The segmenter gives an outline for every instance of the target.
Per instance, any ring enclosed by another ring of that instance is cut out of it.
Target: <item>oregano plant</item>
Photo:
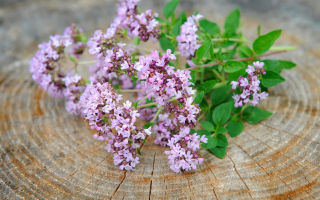
[[[95,138],[106,142],[106,150],[112,153],[114,162],[122,170],[133,170],[139,162],[139,157],[143,155],[143,146],[149,135],[154,134],[154,143],[161,146],[168,147],[164,152],[167,156],[170,169],[178,173],[196,169],[204,160],[199,151],[201,147],[219,158],[224,158],[229,144],[227,134],[231,137],[236,137],[245,129],[245,123],[255,124],[271,116],[272,113],[259,107],[260,102],[268,98],[268,89],[286,80],[280,74],[283,69],[290,69],[296,66],[292,61],[266,59],[265,57],[293,50],[295,47],[273,46],[281,34],[281,30],[275,30],[264,34],[258,25],[257,37],[253,42],[249,42],[240,31],[240,9],[235,9],[227,16],[222,27],[196,12],[189,16],[185,12],[177,13],[176,9],[180,0],[171,0],[165,5],[161,17],[151,10],[141,11],[138,7],[138,0],[119,0],[117,16],[106,31],[96,30],[92,36],[88,37],[83,30],[75,25],[68,26],[62,35],[51,36],[48,42],[42,43],[30,63],[30,71],[34,80],[53,97],[65,99],[67,111],[86,120],[92,129],[96,130]],[[79,68],[84,68],[90,66],[89,74],[81,74]],[[141,43],[149,43],[150,48],[142,48]],[[91,59],[86,58],[88,53]]]

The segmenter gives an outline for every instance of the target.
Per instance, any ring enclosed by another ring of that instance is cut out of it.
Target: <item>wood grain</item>
[[[308,70],[304,70],[300,67],[292,71],[283,73],[288,81],[272,89],[270,98],[262,106],[274,112],[272,117],[255,126],[247,125],[244,132],[237,138],[231,139],[226,158],[221,160],[205,151],[200,152],[206,159],[204,164],[195,172],[180,174],[175,174],[169,170],[166,156],[163,152],[164,148],[152,144],[152,136],[147,142],[143,149],[143,154],[141,162],[134,172],[123,172],[113,165],[112,156],[104,150],[104,143],[92,139],[92,133],[82,119],[70,115],[65,111],[63,101],[53,99],[38,87],[31,79],[28,69],[28,61],[14,63],[0,69],[0,93],[1,173],[1,196],[5,199],[17,199],[21,198],[32,199],[168,199],[320,199],[320,163],[320,125],[319,121],[320,97],[319,82],[320,70],[315,67],[308,66]]]

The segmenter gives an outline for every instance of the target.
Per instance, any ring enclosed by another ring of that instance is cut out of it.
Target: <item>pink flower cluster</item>
[[[138,36],[142,41],[146,41],[150,38],[158,38],[159,34],[159,29],[156,28],[158,24],[157,20],[154,17],[158,15],[152,13],[152,10],[148,10],[143,13],[138,14],[137,5],[140,0],[120,0],[118,7],[117,16],[111,25],[107,30],[107,34],[108,38],[113,37],[116,33],[119,27],[127,29],[130,37]]]
[[[80,103],[80,97],[86,87],[86,84],[79,74],[75,74],[77,75],[67,75],[63,80],[65,83],[66,88],[65,88],[64,92],[64,96],[66,99],[66,110],[70,113],[76,115],[81,115],[82,111],[82,109]]]
[[[94,75],[92,78],[93,81],[100,81],[105,82],[109,80],[117,79],[119,74],[124,73],[129,77],[134,75],[135,71],[134,66],[131,60],[131,55],[123,48],[124,44],[119,43],[115,43],[113,39],[108,39],[107,35],[100,30],[96,30],[93,37],[89,39],[88,44],[89,50],[88,50],[90,54],[94,55],[97,61],[95,65],[91,70]]]
[[[200,137],[196,134],[190,134],[190,127],[195,127],[196,119],[200,111],[198,105],[193,104],[193,96],[195,93],[191,86],[190,78],[190,72],[186,70],[179,70],[175,71],[173,67],[169,65],[169,61],[177,59],[171,52],[171,50],[167,50],[166,54],[161,57],[159,56],[159,52],[155,51],[150,55],[146,57],[140,57],[139,62],[135,63],[135,67],[138,71],[138,79],[143,80],[141,83],[145,89],[146,94],[149,99],[153,98],[158,104],[158,106],[164,106],[168,113],[171,113],[173,119],[169,120],[169,114],[159,115],[159,124],[155,126],[154,130],[157,132],[155,143],[165,146],[166,145],[170,147],[170,151],[166,152],[169,157],[169,163],[175,172],[180,172],[195,169],[195,166],[201,163],[203,159],[200,158],[196,150],[199,149],[200,142]],[[205,141],[204,137],[201,141]],[[197,144],[198,148],[194,148]],[[178,130],[184,130],[182,132]]]
[[[186,57],[189,58],[193,57],[196,51],[200,46],[200,45],[197,41],[198,36],[197,36],[196,32],[198,31],[198,27],[196,23],[202,18],[202,15],[198,14],[197,15],[193,15],[188,17],[186,22],[181,26],[180,30],[180,34],[177,38],[179,51],[180,51],[181,55]]]
[[[200,148],[200,142],[208,143],[207,142],[207,138],[203,135],[201,138],[199,135],[195,134],[190,134],[190,128],[188,127],[183,127],[178,134],[173,135],[170,139],[168,143],[169,148],[170,146],[170,151],[165,151],[165,152],[168,156],[170,167],[170,169],[177,173],[179,173],[185,171],[195,170],[198,167],[196,166],[202,163],[204,159],[199,157],[198,153],[197,152]]]
[[[72,47],[73,44],[80,42],[81,29],[78,29],[74,24],[69,27],[65,29],[64,35],[55,35],[50,37],[50,40],[39,45],[39,49],[34,56],[30,62],[30,72],[32,73],[32,77],[34,81],[38,82],[38,84],[52,96],[58,98],[64,97],[64,90],[66,87],[63,81],[66,75],[65,73],[61,71],[61,67],[58,62],[64,53],[65,49],[68,47]],[[78,54],[81,52],[77,50]]]
[[[249,103],[255,106],[259,103],[260,100],[263,100],[267,98],[268,94],[267,92],[261,92],[259,77],[259,75],[265,74],[264,67],[263,69],[264,63],[262,62],[256,61],[258,62],[253,62],[253,66],[249,65],[246,71],[248,75],[247,77],[239,77],[238,81],[232,81],[231,83],[233,91],[234,90],[238,87],[240,88],[241,94],[234,94],[233,98],[235,102],[234,106],[236,107],[240,107],[248,103]]]
[[[106,140],[108,144],[106,149],[114,154],[114,164],[119,166],[120,170],[132,170],[139,162],[138,152],[140,147],[147,135],[151,134],[150,129],[145,129],[137,128],[135,124],[139,115],[138,111],[133,109],[131,102],[127,101],[121,105],[122,96],[116,93],[109,83],[98,83],[89,84],[80,98],[80,102],[82,107],[82,116],[88,121],[90,126],[98,131],[97,139],[102,140]]]

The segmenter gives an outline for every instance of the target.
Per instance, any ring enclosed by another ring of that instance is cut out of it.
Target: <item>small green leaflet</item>
[[[211,122],[207,121],[202,121],[201,124],[202,127],[206,130],[210,132],[214,131],[214,126]]]
[[[268,88],[276,85],[280,83],[285,81],[285,79],[279,74],[275,72],[271,71],[266,71],[266,74],[262,76],[263,80],[262,78],[261,83],[264,87]]]
[[[194,101],[196,104],[200,104],[202,102],[204,94],[204,91],[200,91],[202,92],[198,93],[194,100]]]
[[[80,41],[86,43],[88,42],[88,40],[85,34],[83,33],[81,33],[80,36]]]
[[[272,114],[272,113],[263,109],[257,107],[251,106],[250,106],[246,108],[243,113],[243,119],[249,123],[251,124],[255,124],[271,116]]]
[[[244,58],[245,58],[253,56],[253,51],[247,46],[241,46],[238,51],[239,57]]]
[[[207,38],[196,52],[196,57],[199,62],[201,59],[210,57],[211,55],[210,56],[210,51],[213,51],[213,49],[212,45],[211,40],[207,40]]]
[[[174,12],[176,8],[180,1],[181,0],[172,0],[170,1],[165,5],[163,9],[163,13],[166,18],[169,18]]]
[[[233,102],[228,102],[220,105],[215,108],[212,114],[212,118],[213,122],[217,125],[223,125],[230,117],[231,112],[233,107]]]
[[[173,53],[175,50],[175,46],[172,44],[170,39],[165,36],[165,34],[161,34],[160,38],[159,39],[160,44],[161,48],[165,51],[168,49],[171,49]]]
[[[227,34],[235,34],[239,26],[240,18],[240,10],[238,9],[236,9],[232,11],[227,17],[224,24],[224,29]]]
[[[280,36],[281,34],[281,30],[275,30],[266,34],[262,35],[256,39],[253,43],[253,48],[256,53],[257,54],[259,55],[264,53],[268,51],[274,43]]]
[[[232,60],[228,61],[225,63],[224,70],[225,72],[230,73],[236,72],[244,68],[245,67],[243,63],[244,62],[234,61],[230,61]]]
[[[69,55],[69,58],[72,62],[77,63],[78,63],[77,59],[75,57],[71,55]]]
[[[203,135],[210,136],[211,134],[209,131],[205,130],[199,130],[198,129],[197,134],[201,136]]]
[[[246,73],[245,70],[246,69],[242,69],[238,71],[233,73],[229,73],[228,76],[228,81],[234,81],[238,80],[239,77],[244,75]]]
[[[137,36],[136,35],[133,39],[133,41],[135,45],[139,45],[140,43],[140,38]]]
[[[202,19],[201,21],[200,19],[200,23],[199,21],[201,29],[203,29],[203,32],[207,33],[211,35],[214,35],[220,33],[220,29],[218,25],[216,23],[208,21],[207,19]]]
[[[211,99],[212,105],[217,105],[221,103],[229,96],[229,92],[231,87],[230,85],[225,85],[227,86],[222,86],[214,89],[211,95]]]
[[[244,127],[243,121],[242,123],[240,120],[233,120],[229,121],[229,122],[227,126],[228,132],[231,137],[235,137],[239,135],[242,131]]]
[[[223,147],[227,147],[228,145],[228,141],[226,136],[222,134],[219,134],[215,137],[217,137],[217,142],[218,140],[217,146]]]
[[[222,134],[228,131],[224,126],[219,126],[216,130],[217,135],[218,134]]]
[[[281,69],[290,69],[295,67],[296,65],[296,64],[290,61],[282,60],[274,60],[266,59],[266,60],[261,61],[265,63],[264,68],[267,70],[272,71],[278,73],[279,73],[283,70]]]
[[[144,129],[148,129],[150,127],[154,125],[154,122],[150,122],[146,123],[143,127]]]
[[[172,32],[174,36],[178,36],[180,33],[180,29],[181,25],[185,23],[187,19],[186,13],[184,12],[182,12],[176,22],[172,29]]]
[[[216,147],[218,143],[218,141],[216,137],[208,136],[207,137],[208,141],[207,143],[203,143],[201,146],[202,148],[207,149],[211,149]]]
[[[218,81],[216,80],[208,80],[210,81],[206,81],[199,85],[197,89],[200,90],[205,91],[203,92],[207,93],[212,90],[214,86]]]
[[[208,150],[217,157],[221,159],[223,159],[225,157],[226,151],[226,147],[216,147]]]

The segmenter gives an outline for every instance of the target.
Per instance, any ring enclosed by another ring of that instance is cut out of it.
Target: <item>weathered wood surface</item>
[[[264,24],[268,29],[285,27],[285,31],[279,44],[295,44],[300,48],[296,51],[279,57],[292,59],[298,63],[298,68],[282,74],[288,81],[272,89],[270,97],[262,106],[274,112],[272,117],[255,126],[247,125],[244,132],[237,138],[231,139],[226,158],[221,160],[204,151],[201,152],[207,161],[194,173],[175,174],[169,170],[166,157],[163,153],[164,149],[153,144],[151,137],[143,148],[141,162],[134,172],[121,172],[112,163],[112,156],[104,150],[104,144],[93,139],[90,131],[81,119],[70,115],[66,112],[62,101],[52,99],[33,82],[28,71],[28,61],[24,59],[33,53],[28,46],[30,41],[39,41],[36,36],[30,39],[27,35],[23,44],[14,41],[22,38],[11,39],[10,35],[22,36],[22,33],[11,32],[15,25],[5,22],[2,26],[6,31],[0,35],[2,39],[0,49],[3,53],[0,57],[0,156],[0,179],[1,199],[157,199],[320,199],[320,96],[319,25],[307,17],[291,20],[291,13],[280,14],[281,10],[265,13],[263,9],[253,13],[254,7],[246,9],[250,4],[240,2],[244,10],[244,29],[248,30],[248,36],[252,38],[255,34],[256,24]],[[216,0],[213,6],[209,0],[198,3],[188,1],[182,5],[188,9],[193,5],[204,14],[221,22],[222,17],[235,6],[230,1],[226,4]],[[23,20],[11,13],[13,9],[32,12],[34,7],[27,5],[14,7],[11,4],[0,11],[0,20],[7,14],[19,25]],[[97,1],[80,1],[77,8],[90,10],[101,4]],[[40,3],[42,10],[49,10],[53,7],[63,8],[62,0],[46,5]],[[42,41],[50,31],[43,33],[41,28],[33,24],[40,33]],[[93,18],[85,19],[75,17],[80,23],[90,22]],[[157,1],[148,2],[147,7],[158,7]],[[14,62],[15,51],[20,53],[19,60]],[[13,40],[13,47],[4,45]],[[45,15],[42,22],[51,17]],[[65,25],[57,25],[61,31]],[[70,2],[64,9],[69,10]],[[53,32],[54,28],[45,27]],[[106,13],[101,13],[100,20]],[[13,52],[6,52],[6,47]]]

